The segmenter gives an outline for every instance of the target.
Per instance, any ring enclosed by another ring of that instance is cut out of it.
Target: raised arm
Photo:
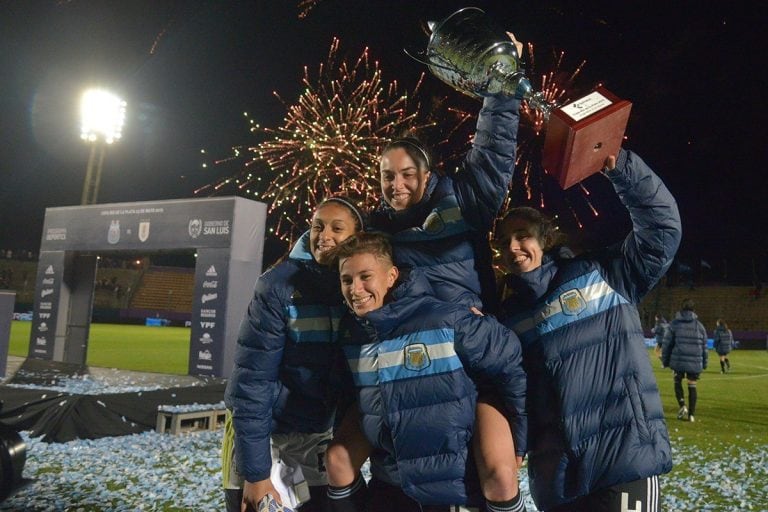
[[[474,139],[461,168],[451,175],[462,213],[464,217],[475,230],[482,231],[490,230],[506,196],[513,174],[515,164],[520,101],[514,98],[486,97],[478,117]]]
[[[604,172],[612,183],[621,201],[629,212],[633,228],[621,245],[621,260],[614,262],[612,277],[619,280],[611,284],[617,284],[625,296],[636,303],[653,287],[669,268],[680,244],[682,233],[681,221],[676,201],[662,181],[639,156],[630,151],[622,149],[616,159],[615,167]]]

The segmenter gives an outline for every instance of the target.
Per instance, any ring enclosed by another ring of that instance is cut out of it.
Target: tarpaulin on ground
[[[213,404],[222,402],[226,383],[217,382],[198,386],[178,387],[158,390],[96,395],[79,395],[60,392],[48,389],[29,389],[0,385],[0,401],[4,402],[0,415],[0,422],[19,431],[29,431],[32,437],[43,436],[42,440],[46,442],[65,442],[76,439],[94,439],[110,436],[126,435],[155,429],[158,407],[162,405]]]

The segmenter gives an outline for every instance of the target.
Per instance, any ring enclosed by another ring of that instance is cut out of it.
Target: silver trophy
[[[547,118],[554,106],[548,103],[541,92],[534,92],[531,84],[521,68],[521,61],[516,47],[503,30],[497,27],[482,9],[474,7],[469,7],[458,10],[440,22],[428,21],[431,36],[425,53],[415,56],[406,50],[407,54],[416,60],[427,65],[435,76],[458,91],[473,97],[481,97],[498,95],[513,96],[527,101],[530,106],[538,110]]]
[[[545,122],[546,132],[541,161],[544,170],[554,177],[564,190],[600,170],[606,157],[617,154],[621,146],[631,107],[631,103],[616,96],[601,86],[586,96],[564,105],[549,104],[542,92],[534,92],[533,87],[521,68],[521,62],[514,42],[479,8],[469,7],[458,10],[440,22],[428,22],[431,34],[426,51],[417,57],[406,51],[408,55],[427,66],[435,76],[458,91],[473,97],[482,97],[500,95],[526,100],[529,106],[541,113]]]

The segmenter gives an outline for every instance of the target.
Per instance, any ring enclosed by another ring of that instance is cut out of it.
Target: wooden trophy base
[[[631,102],[619,98],[600,86],[593,92],[573,102],[552,111],[547,126],[542,158],[542,164],[545,171],[554,177],[564,190],[570,187],[602,169],[605,158],[611,155],[617,155],[622,143],[631,108]]]

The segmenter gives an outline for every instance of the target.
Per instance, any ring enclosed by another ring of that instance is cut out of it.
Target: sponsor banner
[[[223,359],[226,329],[226,314],[227,281],[230,253],[228,249],[199,249],[197,255],[192,316],[189,368],[189,373],[195,375],[223,375]],[[198,236],[202,236],[203,224],[200,224],[201,231]]]
[[[110,204],[52,208],[47,208],[41,244],[41,250],[151,250],[197,247],[228,247],[231,242],[235,204],[245,199],[231,197],[225,198],[193,199]]]
[[[40,253],[36,279],[36,288],[32,319],[28,358],[52,360],[54,353],[54,344],[59,301],[64,270],[65,253],[61,251],[45,251]]]

